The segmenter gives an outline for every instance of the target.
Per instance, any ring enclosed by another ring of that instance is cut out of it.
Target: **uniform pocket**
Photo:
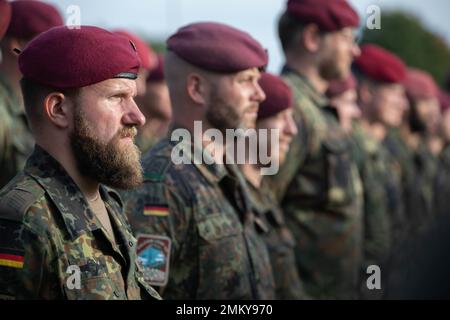
[[[354,196],[352,169],[352,160],[350,156],[349,146],[346,140],[342,139],[335,139],[328,137],[323,143],[323,147],[325,158],[325,165],[327,184],[327,198],[330,205],[334,207],[348,205],[353,200]]]
[[[222,214],[212,214],[197,223],[197,227],[199,236],[203,239],[209,242],[229,237],[238,234],[242,232],[242,227],[236,217],[235,221],[227,217]]]
[[[71,272],[67,274],[66,280],[63,286],[66,295],[69,300],[107,300],[126,299],[122,276],[118,267],[118,270],[113,270],[108,266],[105,257],[97,257],[95,258],[85,258],[69,262],[70,264]]]

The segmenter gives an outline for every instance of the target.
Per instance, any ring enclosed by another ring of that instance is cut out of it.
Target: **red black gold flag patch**
[[[144,215],[149,216],[159,216],[163,217],[168,216],[169,210],[167,205],[146,205],[144,208]]]
[[[16,250],[6,249],[0,248],[0,267],[8,267],[13,268],[22,269],[24,264],[24,256],[23,252]]]

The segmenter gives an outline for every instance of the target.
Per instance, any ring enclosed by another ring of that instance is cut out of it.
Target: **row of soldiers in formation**
[[[353,29],[359,25],[359,17],[346,0],[288,0],[277,27],[286,62],[280,77],[263,71],[269,60],[263,46],[245,32],[226,25],[212,22],[189,24],[168,38],[166,55],[157,57],[141,39],[125,31],[110,32],[93,26],[65,27],[56,8],[39,1],[18,0],[13,2],[0,1],[2,61],[0,65],[0,208],[0,299],[329,299],[383,298],[388,294],[384,288],[394,272],[391,266],[409,238],[418,238],[438,216],[446,214],[448,202],[444,195],[450,188],[450,100],[426,72],[406,67],[398,56],[372,43],[359,47],[353,39]],[[170,134],[181,127],[203,142],[204,132],[195,132],[194,121],[201,121],[204,129],[279,129],[279,143],[267,146],[270,156],[282,165],[275,175],[262,177],[263,162],[236,165],[225,161],[227,149],[209,153],[191,141],[173,141]],[[367,286],[367,266],[378,265],[383,273],[382,289],[370,290]],[[181,147],[191,163],[174,163],[174,148]],[[194,161],[199,153],[212,161]],[[135,137],[144,156],[133,143]]]

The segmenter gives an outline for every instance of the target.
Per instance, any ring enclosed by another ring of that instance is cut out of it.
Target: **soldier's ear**
[[[67,96],[60,92],[52,92],[45,97],[44,102],[44,111],[47,117],[53,125],[61,129],[68,128],[70,124],[71,114]]]
[[[303,45],[308,52],[315,53],[320,49],[320,44],[322,39],[320,31],[317,26],[318,25],[312,24],[308,24],[310,25],[305,26],[302,36]]]
[[[186,85],[187,94],[192,101],[199,105],[207,105],[207,91],[205,78],[201,75],[197,73],[190,73],[187,78]]]

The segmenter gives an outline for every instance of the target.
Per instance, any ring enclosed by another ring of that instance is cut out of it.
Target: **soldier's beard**
[[[342,79],[345,75],[344,73],[339,67],[334,59],[325,59],[319,66],[319,74],[323,79],[328,80]]]
[[[211,94],[209,99],[210,105],[206,113],[206,118],[212,127],[218,129],[225,135],[226,129],[245,129],[254,128],[255,124],[255,118],[251,123],[244,120],[244,114],[239,114],[234,107],[217,94],[217,90],[213,90]],[[252,106],[249,106],[248,109],[252,108]]]
[[[133,143],[121,148],[119,143],[121,138],[128,136],[136,136],[136,127],[126,127],[120,130],[109,142],[105,143],[98,139],[84,119],[82,112],[76,112],[74,119],[74,130],[70,136],[71,145],[80,173],[110,187],[122,189],[130,189],[139,186],[143,180],[142,167],[140,163],[140,152],[137,146]]]

